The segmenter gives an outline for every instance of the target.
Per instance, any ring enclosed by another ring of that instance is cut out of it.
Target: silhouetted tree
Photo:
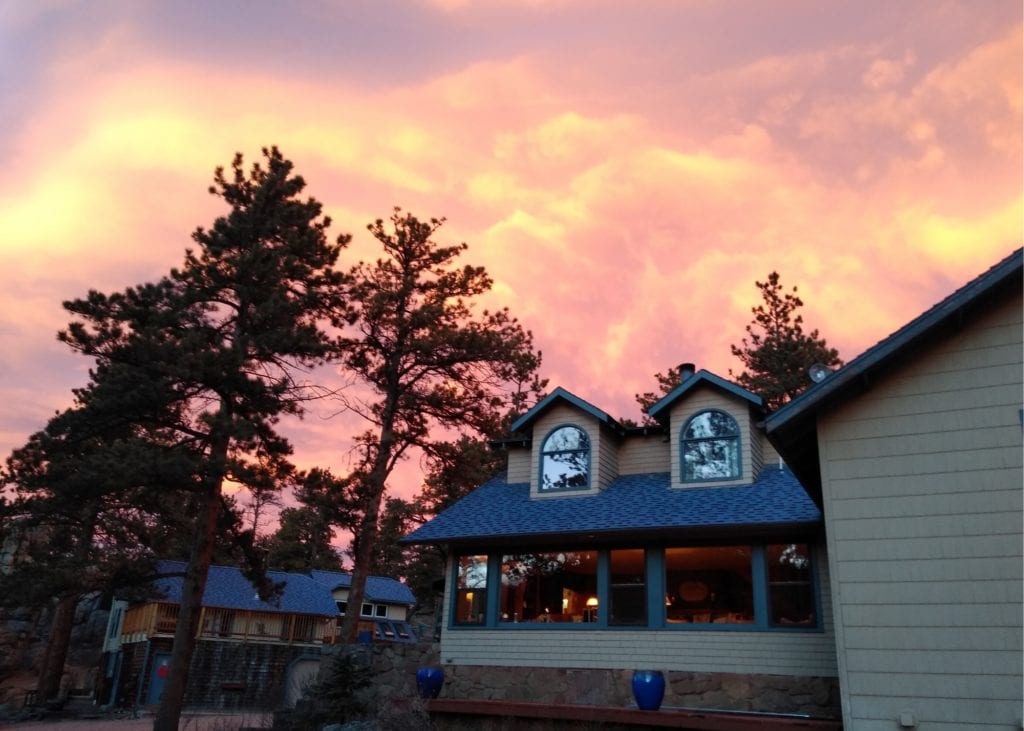
[[[360,263],[349,272],[345,300],[354,307],[353,330],[341,340],[341,364],[370,390],[370,397],[347,404],[371,425],[357,440],[362,455],[353,474],[362,503],[362,516],[355,532],[358,539],[349,605],[358,607],[363,600],[366,577],[373,563],[380,526],[380,512],[387,482],[397,462],[413,449],[431,446],[431,430],[454,428],[484,434],[494,429],[494,417],[511,406],[515,385],[529,382],[540,365],[540,354],[532,349],[532,338],[506,310],[474,313],[472,300],[488,291],[493,282],[482,267],[459,266],[456,261],[467,245],[439,246],[432,239],[442,220],[421,221],[396,209],[388,228],[381,219],[367,227],[383,247],[384,256],[373,263]],[[352,643],[357,632],[357,612],[348,612],[341,635]]]
[[[832,368],[843,365],[837,350],[829,347],[816,329],[808,333],[804,333],[802,316],[796,312],[804,304],[797,294],[797,287],[793,287],[791,292],[786,292],[780,282],[779,273],[772,271],[765,282],[754,282],[762,295],[763,303],[751,309],[755,319],[745,327],[748,337],[742,338],[741,346],[731,345],[731,353],[740,359],[745,368],[737,375],[730,371],[738,384],[762,397],[768,410],[775,410],[799,394],[811,384],[807,370],[816,363]]]
[[[274,430],[280,415],[300,413],[311,393],[295,375],[323,362],[335,345],[323,326],[330,318],[346,318],[340,287],[344,277],[332,268],[348,236],[329,244],[319,202],[298,197],[306,185],[275,147],[264,151],[266,168],[256,162],[246,174],[241,155],[235,157],[230,174],[218,167],[210,191],[231,206],[230,213],[192,234],[198,250],[187,250],[184,265],[155,284],[142,285],[110,296],[91,291],[88,297],[64,305],[77,318],[61,336],[72,347],[96,359],[99,369],[125,372],[134,389],[123,395],[131,402],[140,393],[154,393],[155,406],[132,413],[140,428],[189,457],[179,483],[192,492],[195,521],[168,679],[154,727],[155,731],[177,730],[187,673],[197,636],[200,607],[215,540],[226,506],[221,489],[227,480],[257,489],[269,489],[288,478],[290,444]],[[260,579],[252,534],[239,531],[237,536],[251,559],[249,576]],[[105,394],[112,404],[119,394]],[[271,589],[260,581],[261,593]]]

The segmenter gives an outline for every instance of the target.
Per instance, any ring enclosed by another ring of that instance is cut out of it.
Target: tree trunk
[[[343,642],[354,644],[358,638],[358,623],[365,594],[366,579],[369,573],[379,528],[378,524],[380,507],[388,474],[388,464],[395,441],[391,426],[393,419],[393,409],[390,405],[385,411],[384,422],[381,430],[378,450],[373,467],[367,480],[367,492],[366,510],[359,529],[356,556],[347,602],[347,609],[342,627],[341,636]]]
[[[60,600],[55,607],[46,650],[44,655],[36,690],[38,701],[44,702],[58,699],[77,606],[80,598],[76,595],[71,595]]]
[[[172,648],[169,672],[153,727],[153,731],[178,731],[190,666],[198,636],[203,596],[210,566],[221,505],[221,488],[223,480],[223,470],[219,469],[221,474],[213,477],[206,493],[203,513],[197,528],[188,566],[182,585],[181,601]],[[214,464],[223,464],[227,453],[228,441],[226,437],[219,440],[219,444],[211,451],[220,456],[221,460],[214,460]]]

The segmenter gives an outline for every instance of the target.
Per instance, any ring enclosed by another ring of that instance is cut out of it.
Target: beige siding
[[[718,390],[703,385],[672,406],[670,417],[670,435],[671,484],[684,487],[697,485],[701,487],[749,484],[754,478],[753,468],[754,462],[751,446],[752,438],[761,439],[760,433],[752,422],[748,403],[742,399],[728,395]],[[729,414],[735,419],[740,430],[741,472],[739,479],[733,480],[686,483],[681,482],[680,454],[682,430],[689,418],[695,414],[706,409],[716,409]]]
[[[449,628],[450,589],[446,589],[440,658],[445,664],[624,669],[646,668],[677,671],[774,674],[835,677],[836,673],[835,640],[832,630],[828,563],[819,547],[817,565],[824,626],[822,632],[718,632],[707,630],[638,630],[562,631],[544,628],[504,629]]]
[[[900,711],[912,710],[921,729],[1020,729],[1022,701],[1022,456],[1021,443],[1022,337],[1021,299],[1017,297],[879,380],[868,393],[819,420],[819,436],[833,593],[843,601],[835,620],[846,728],[891,730]]]
[[[615,450],[609,438],[602,433],[597,419],[586,413],[570,406],[560,403],[553,406],[537,419],[533,426],[533,435],[530,465],[530,476],[531,494],[535,497],[549,498],[591,494],[606,486],[615,476],[609,470],[616,462],[614,455],[610,457],[602,452]],[[540,455],[545,439],[554,428],[568,424],[578,426],[588,433],[591,444],[591,490],[562,493],[538,493],[538,487],[540,468]]]
[[[513,448],[508,451],[508,459],[507,484],[517,484],[530,482],[531,478],[530,465],[531,467],[531,450],[524,448]]]
[[[618,455],[619,471],[621,475],[634,474],[664,473],[670,471],[669,437],[665,435],[651,435],[653,436],[631,437],[619,445]]]

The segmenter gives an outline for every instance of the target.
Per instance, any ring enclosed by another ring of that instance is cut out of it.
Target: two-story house
[[[718,376],[686,366],[681,384],[649,410],[657,425],[626,428],[599,408],[559,387],[512,424],[513,437],[500,443],[508,452],[508,471],[476,490],[406,538],[410,542],[447,544],[451,555],[441,647],[451,682],[467,696],[568,703],[618,703],[629,696],[622,672],[645,668],[669,671],[668,705],[827,716],[838,715],[837,673],[822,513],[764,437],[761,398]]]

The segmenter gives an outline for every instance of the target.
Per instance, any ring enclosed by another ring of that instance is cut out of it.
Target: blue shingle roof
[[[417,601],[411,590],[403,583],[391,578],[376,576],[368,576],[366,581],[365,592],[366,599],[376,602],[398,604],[413,604]],[[318,570],[312,570],[311,575],[314,580],[332,590],[339,588],[347,588],[351,587],[352,575],[347,573]]]
[[[268,612],[297,613],[337,617],[338,611],[334,599],[322,584],[305,575],[281,572],[267,572],[268,579],[275,583],[285,582],[282,593],[268,602],[260,600],[254,587],[238,568],[214,565],[210,567],[202,602],[203,606]],[[164,601],[180,604],[183,576],[168,576],[157,579],[154,583],[156,587],[164,596]],[[159,561],[157,569],[160,574],[184,573],[187,564],[177,561]]]
[[[552,538],[567,534],[660,531],[672,529],[732,528],[821,523],[822,514],[789,470],[771,468],[765,470],[755,483],[736,487],[672,488],[669,473],[620,476],[598,494],[557,498],[531,499],[528,483],[508,484],[504,475],[494,478],[406,537],[404,542],[423,543],[518,537]]]

